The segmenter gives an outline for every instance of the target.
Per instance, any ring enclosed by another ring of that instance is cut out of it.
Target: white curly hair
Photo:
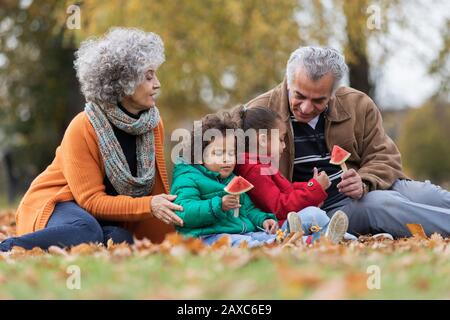
[[[104,36],[97,38],[90,38],[82,42],[75,56],[74,65],[82,92],[86,100],[105,106],[115,105],[125,97],[132,95],[139,84],[144,80],[146,72],[150,69],[155,71],[165,60],[163,41],[157,34],[136,29],[116,27],[109,30]]]

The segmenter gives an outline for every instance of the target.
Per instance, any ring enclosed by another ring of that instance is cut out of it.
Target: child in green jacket
[[[207,136],[209,132],[212,137],[210,141],[200,140],[202,146],[201,151],[203,155],[195,164],[193,142],[191,146],[192,152],[188,160],[180,158],[174,168],[171,194],[177,195],[175,203],[182,206],[185,210],[176,212],[184,222],[183,227],[176,227],[180,233],[187,236],[200,237],[206,244],[211,244],[224,236],[228,236],[232,245],[236,246],[245,241],[249,247],[259,246],[265,243],[275,242],[278,225],[275,214],[263,212],[255,207],[247,194],[235,195],[227,194],[224,189],[234,176],[233,171],[236,163],[235,148],[235,136],[233,132],[235,125],[227,116],[221,117],[217,115],[208,115],[202,119],[202,127],[201,131],[202,137]],[[236,218],[233,213],[234,208],[239,208],[239,214]],[[231,133],[227,133],[227,129],[232,129]],[[195,139],[193,131],[192,142]]]

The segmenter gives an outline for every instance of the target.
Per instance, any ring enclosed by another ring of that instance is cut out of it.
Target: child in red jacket
[[[255,206],[266,212],[273,212],[279,220],[280,227],[285,230],[296,231],[303,230],[306,235],[312,235],[309,241],[314,241],[324,234],[333,242],[338,243],[345,236],[348,226],[348,219],[345,213],[341,211],[336,212],[331,219],[327,216],[326,212],[319,208],[327,197],[326,189],[331,185],[328,175],[323,171],[314,170],[313,178],[306,182],[291,182],[282,176],[274,164],[277,164],[277,160],[285,148],[285,142],[286,128],[279,115],[274,111],[266,107],[256,107],[248,108],[241,106],[234,110],[234,115],[244,133],[248,137],[245,141],[245,152],[238,154],[237,164],[235,170],[236,174],[242,176],[255,186],[248,193]],[[353,235],[347,235],[351,239],[356,239]],[[261,152],[262,148],[267,152]]]

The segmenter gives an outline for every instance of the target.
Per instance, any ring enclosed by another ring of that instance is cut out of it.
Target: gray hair
[[[145,79],[145,72],[150,69],[155,70],[165,61],[164,50],[164,45],[160,37],[156,34],[131,28],[112,28],[103,36],[99,38],[91,38],[81,43],[80,47],[75,54],[74,65],[82,92],[86,100],[102,105],[110,106],[115,105],[126,96],[132,95],[137,87]]]
[[[348,71],[348,66],[346,65],[344,56],[335,49],[326,47],[300,47],[292,53],[287,63],[286,74],[288,85],[292,84],[294,80],[295,74],[300,66],[304,67],[310,79],[316,81],[330,72],[332,73],[335,79],[333,87],[333,93],[337,90],[343,77]]]

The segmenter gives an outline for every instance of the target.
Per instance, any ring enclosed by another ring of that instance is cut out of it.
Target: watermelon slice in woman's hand
[[[250,190],[254,187],[251,183],[244,178],[240,176],[235,176],[224,189],[227,193],[235,195],[239,195],[246,192]],[[239,208],[235,208],[234,211],[234,216],[238,218],[239,212]]]
[[[330,162],[331,164],[336,165],[340,165],[343,171],[347,171],[347,167],[345,163],[345,162],[351,155],[352,154],[348,152],[342,148],[336,145],[334,145],[332,151]]]

